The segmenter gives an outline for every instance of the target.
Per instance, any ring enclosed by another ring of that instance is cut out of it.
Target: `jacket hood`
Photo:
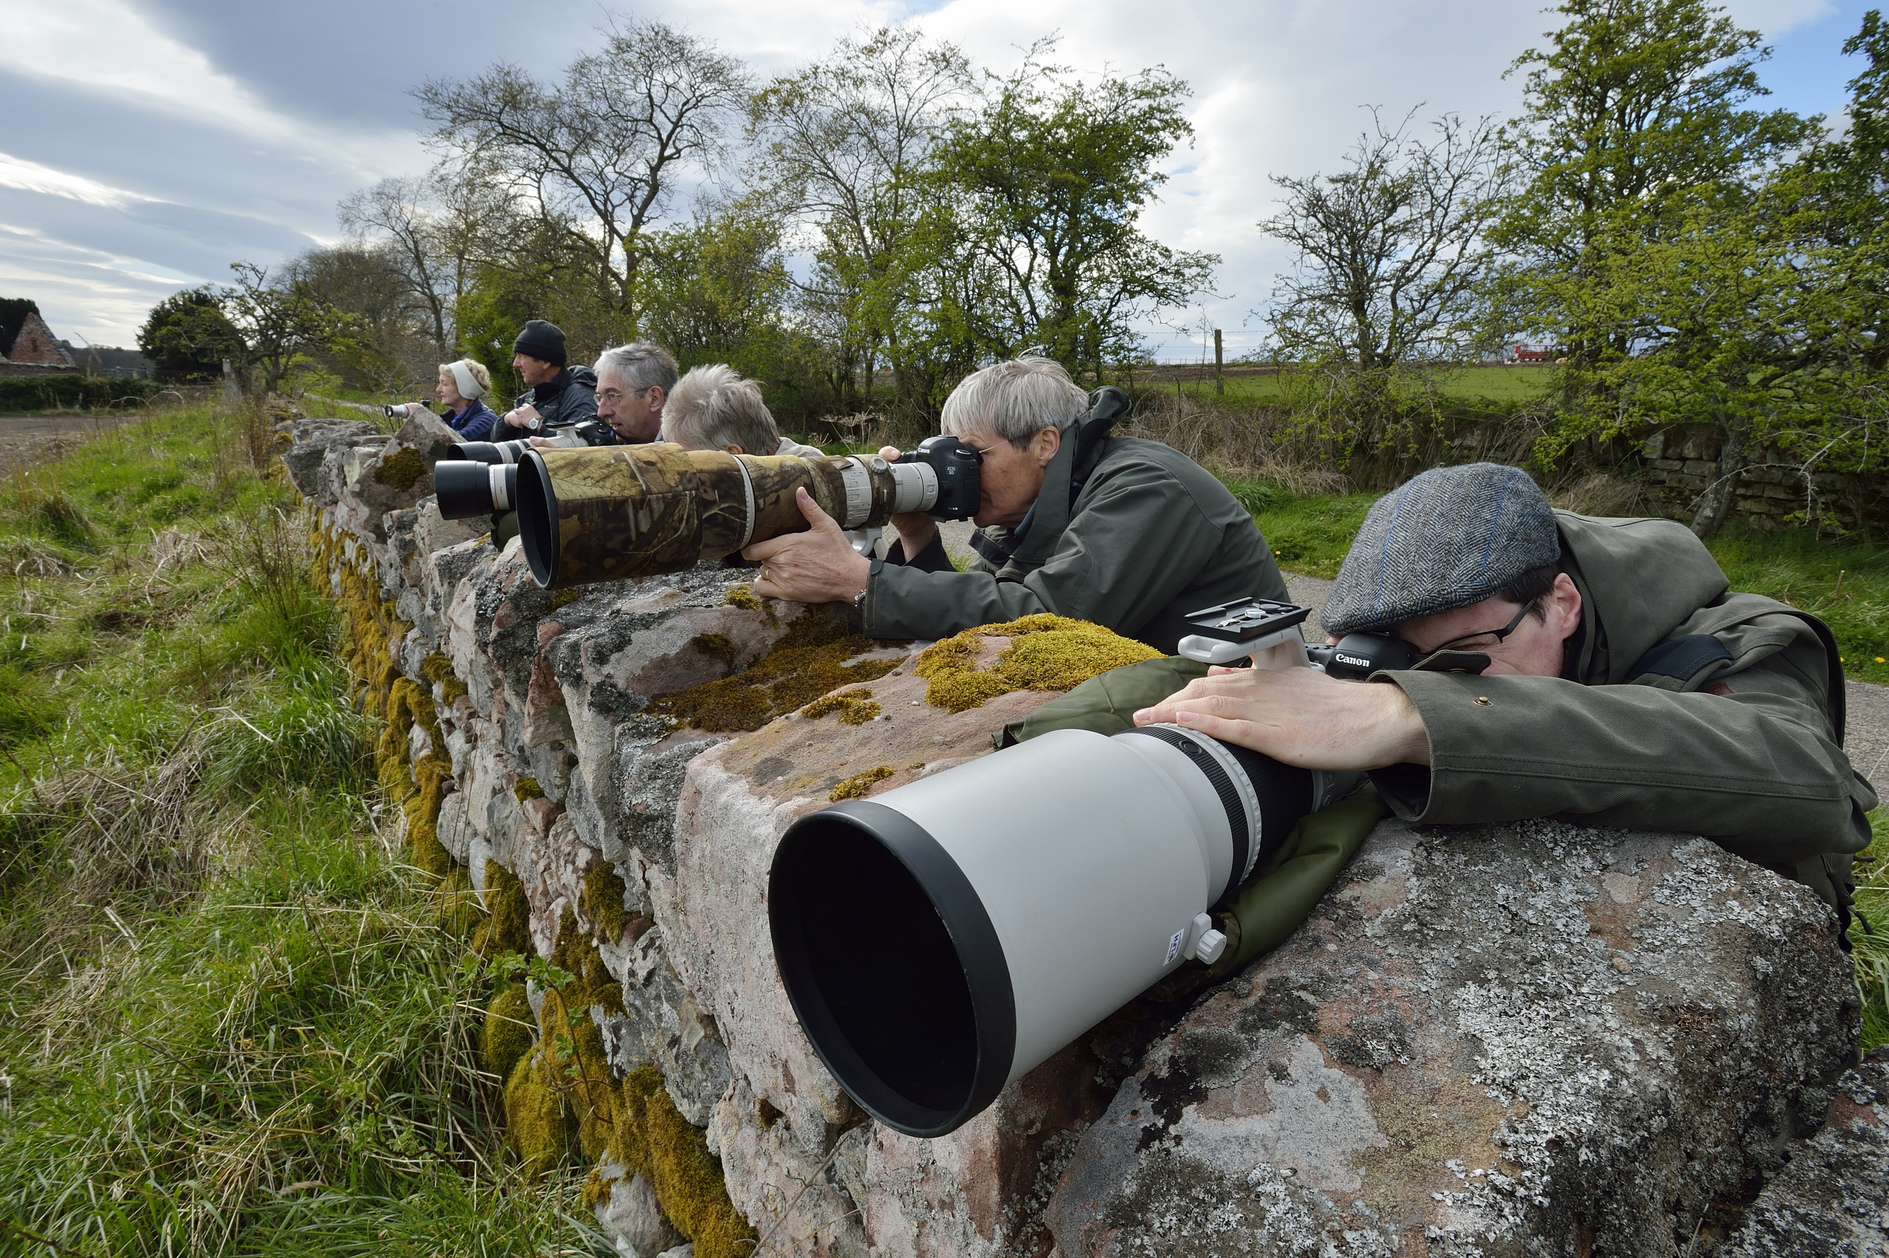
[[[571,383],[595,388],[598,378],[591,367],[579,365],[574,365],[566,368]]]
[[[1686,526],[1665,519],[1588,517],[1557,509],[1555,514],[1567,565],[1583,595],[1583,631],[1574,676],[1590,684],[1619,684],[1649,647],[1666,638],[1703,607],[1721,598],[1729,589],[1729,581],[1702,542]]]

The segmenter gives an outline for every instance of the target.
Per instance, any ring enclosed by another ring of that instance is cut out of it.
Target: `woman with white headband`
[[[464,441],[487,441],[498,423],[496,414],[480,400],[490,389],[489,371],[482,363],[469,359],[462,359],[452,363],[439,365],[435,392],[448,412],[443,418]]]

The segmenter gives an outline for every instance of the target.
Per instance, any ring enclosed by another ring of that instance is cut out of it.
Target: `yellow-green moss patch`
[[[731,669],[739,655],[739,649],[733,641],[725,635],[718,633],[705,633],[692,638],[688,644],[703,654],[719,661]]]
[[[485,865],[484,907],[489,916],[476,933],[473,942],[474,951],[487,960],[509,952],[528,956],[532,952],[529,930],[529,906],[520,880],[495,860],[488,858]]]
[[[502,1080],[509,1080],[519,1060],[531,1050],[535,1022],[526,987],[522,982],[506,982],[499,988],[487,1007],[481,1033],[481,1060],[484,1070]]]
[[[535,778],[527,777],[519,777],[512,790],[516,799],[521,803],[545,797],[545,793],[540,784]]]
[[[682,1234],[694,1243],[696,1258],[746,1258],[759,1238],[729,1200],[723,1173],[700,1132],[679,1115],[658,1071],[645,1067],[630,1073],[624,1080],[610,1151],[633,1172],[643,1174],[652,1184],[663,1213]]]
[[[921,654],[913,671],[928,680],[927,703],[954,713],[977,707],[996,696],[1024,689],[1065,691],[1113,668],[1160,657],[1160,651],[1092,623],[1048,614],[1038,614],[1010,622],[976,627],[936,643]],[[1007,637],[1012,641],[986,672],[976,669],[978,638]]]
[[[564,1162],[569,1151],[568,1114],[567,1105],[544,1053],[531,1052],[519,1058],[507,1082],[503,1095],[507,1141],[520,1158],[525,1178],[533,1181]]]
[[[410,490],[415,483],[427,473],[427,466],[418,451],[410,447],[402,447],[393,454],[382,459],[375,470],[374,479],[381,484],[402,492]]]
[[[868,688],[860,688],[827,695],[801,709],[801,716],[816,719],[836,713],[842,723],[857,725],[866,723],[881,714],[882,706],[872,701],[873,691]]]
[[[598,860],[586,871],[579,901],[580,907],[599,935],[613,943],[620,939],[628,924],[628,913],[624,905],[626,887],[612,863],[606,860]]]
[[[436,652],[428,655],[422,662],[421,671],[426,679],[441,688],[441,700],[450,706],[457,697],[468,693],[468,687],[457,676],[450,658],[442,653]]]
[[[875,680],[903,663],[902,657],[847,662],[887,644],[847,633],[843,622],[820,611],[808,610],[797,619],[770,652],[745,671],[664,696],[650,704],[649,712],[669,718],[677,728],[690,727],[710,732],[750,731],[804,706],[817,697],[844,686]]]
[[[896,771],[889,766],[882,765],[842,781],[831,790],[829,799],[836,802],[844,799],[859,798],[866,796],[873,785],[895,775]]]
[[[749,610],[763,610],[765,606],[764,600],[754,594],[749,585],[737,585],[728,590],[724,598],[724,605],[730,605]]]

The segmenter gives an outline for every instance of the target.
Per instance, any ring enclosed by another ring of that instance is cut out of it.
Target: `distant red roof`
[[[61,346],[41,316],[35,302],[29,299],[0,300],[0,362],[18,365],[74,369],[76,364]]]

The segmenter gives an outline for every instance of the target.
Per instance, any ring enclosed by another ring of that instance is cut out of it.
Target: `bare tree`
[[[1467,348],[1478,309],[1478,285],[1492,258],[1483,240],[1504,177],[1499,164],[1497,127],[1488,117],[1471,124],[1452,114],[1437,120],[1430,142],[1408,136],[1415,109],[1392,131],[1372,109],[1372,124],[1345,159],[1346,170],[1331,176],[1272,177],[1287,194],[1284,211],[1258,225],[1261,231],[1289,244],[1297,253],[1295,273],[1279,280],[1269,317],[1282,358],[1333,361],[1375,370],[1411,360],[1455,357]]]
[[[404,276],[412,298],[425,309],[435,347],[440,356],[450,353],[456,340],[454,314],[457,300],[467,287],[481,229],[485,227],[494,198],[482,180],[455,180],[437,171],[432,177],[405,176],[385,179],[342,200],[337,208],[340,225],[350,234],[384,244]]]
[[[554,230],[572,252],[586,259],[600,298],[614,309],[627,331],[633,330],[638,312],[637,279],[648,248],[641,237],[667,208],[685,171],[715,168],[725,156],[726,130],[748,98],[744,64],[703,41],[660,22],[637,21],[606,28],[602,49],[573,61],[561,83],[547,87],[516,66],[500,64],[466,81],[431,81],[418,92],[423,114],[436,127],[432,139],[464,162],[488,160],[531,205],[540,228]]]

